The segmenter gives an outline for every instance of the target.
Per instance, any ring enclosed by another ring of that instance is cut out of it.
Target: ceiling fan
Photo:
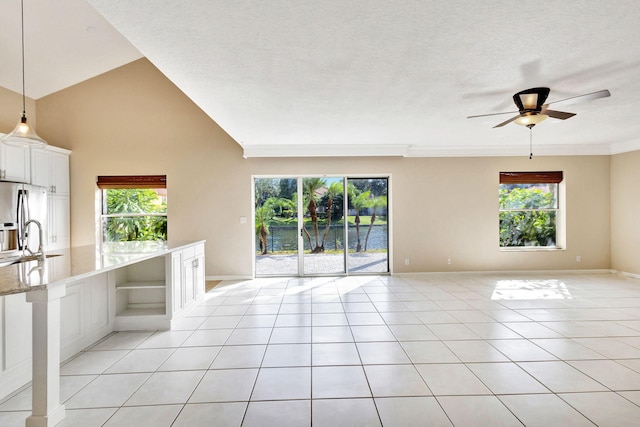
[[[544,104],[551,90],[546,87],[537,87],[521,91],[513,95],[513,100],[519,111],[486,114],[469,116],[466,118],[475,118],[506,114],[518,114],[513,117],[493,127],[496,128],[501,127],[512,122],[530,128],[550,117],[563,120],[573,117],[575,113],[552,110],[548,108],[551,104],[558,105],[567,105],[576,103],[610,96],[609,90],[604,90],[572,97]]]

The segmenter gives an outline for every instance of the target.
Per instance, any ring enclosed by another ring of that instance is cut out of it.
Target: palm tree
[[[328,197],[326,206],[327,218],[327,222],[322,238],[322,243],[319,252],[324,252],[324,247],[327,236],[330,230],[331,222],[331,216],[333,204],[334,197],[338,195],[343,193],[343,181],[336,181],[331,184],[328,189],[327,195]]]
[[[276,209],[281,215],[284,209],[291,209],[296,208],[292,201],[288,199],[276,197],[268,197],[261,206],[256,208],[255,214],[256,224],[255,223],[257,236],[258,234],[261,254],[267,254],[268,248],[268,242],[269,226],[271,221],[276,215]]]
[[[279,216],[281,217],[285,215],[285,211],[290,213],[295,211],[297,205],[297,201],[286,198],[278,197],[272,197],[267,199],[267,203],[271,206],[274,211],[274,216]]]
[[[371,192],[369,190],[361,193],[357,194],[357,190],[354,186],[350,186],[349,190],[350,192],[350,202],[353,207],[356,211],[355,219],[357,243],[356,252],[361,252],[362,248],[360,236],[360,211],[364,208],[371,206],[371,201],[370,196]]]
[[[265,202],[265,204],[256,209],[255,213],[256,223],[256,232],[259,237],[259,242],[261,254],[263,255],[267,254],[268,246],[269,222],[273,216],[274,212],[269,203]]]
[[[376,218],[376,209],[388,206],[387,205],[387,196],[379,196],[372,199],[371,206],[373,210],[371,217],[369,228],[366,235],[364,247],[364,251],[367,251],[368,240]]]
[[[304,224],[302,230],[308,239],[311,253],[321,252],[319,242],[319,234],[317,210],[316,197],[317,199],[317,191],[326,186],[326,181],[321,178],[305,178],[303,181],[304,192],[309,201],[307,208],[314,228],[315,246],[312,244],[311,237]]]

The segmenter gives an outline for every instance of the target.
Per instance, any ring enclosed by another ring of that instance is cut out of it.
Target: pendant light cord
[[[22,60],[22,87],[23,109],[23,116],[26,115],[26,108],[25,85],[25,57],[24,26],[24,0],[21,0],[21,38]]]
[[[17,146],[41,148],[46,146],[47,142],[38,135],[33,128],[28,125],[26,111],[26,68],[25,53],[24,0],[20,0],[20,5],[21,17],[20,15],[21,35],[21,45],[22,87],[22,104],[23,108],[22,115],[18,123],[12,132],[3,136],[1,140],[6,143]]]

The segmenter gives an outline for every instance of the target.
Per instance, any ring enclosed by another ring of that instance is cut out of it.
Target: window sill
[[[547,252],[564,251],[566,248],[558,247],[552,247],[530,246],[525,246],[521,247],[499,247],[500,252]]]

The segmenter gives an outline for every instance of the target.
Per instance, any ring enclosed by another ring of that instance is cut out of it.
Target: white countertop
[[[51,256],[44,261],[33,261],[14,264],[0,268],[0,296],[50,288],[148,259],[167,254],[205,241],[177,241],[117,242],[75,247],[49,252]]]

